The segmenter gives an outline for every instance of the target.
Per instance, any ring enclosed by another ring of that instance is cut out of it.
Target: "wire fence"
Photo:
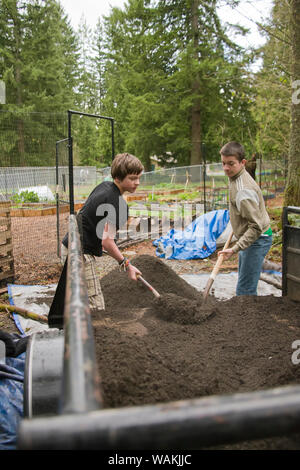
[[[187,189],[191,190],[196,187],[206,184],[207,186],[216,188],[221,187],[228,186],[228,182],[223,170],[221,163],[210,163],[205,165],[187,166],[183,167],[163,169],[145,173],[141,176],[141,184],[139,190],[145,190],[169,188]],[[266,195],[276,192],[284,188],[285,184],[287,171],[286,166],[286,162],[270,161],[265,161],[260,159],[256,163],[255,173],[254,177]]]
[[[16,278],[25,283],[22,274],[42,269],[49,272],[50,267],[59,264],[59,253],[60,243],[67,230],[69,212],[68,199],[68,177],[67,152],[60,160],[61,165],[49,167],[0,167],[0,196],[3,201],[11,201],[11,226]],[[138,203],[153,202],[163,205],[177,203],[186,204],[193,201],[197,203],[198,209],[197,215],[212,210],[228,208],[228,180],[225,176],[221,164],[202,165],[159,170],[143,174],[138,192],[130,203],[130,215],[135,216],[135,209]],[[284,163],[261,161],[257,161],[255,178],[262,190],[266,200],[271,199],[284,190],[286,177],[286,169]],[[74,182],[75,210],[79,209],[94,187],[104,180],[111,179],[109,167],[98,171],[95,167],[74,167]],[[23,192],[32,193],[39,198],[34,202],[21,202],[15,197]],[[61,203],[57,209],[57,195],[60,199]]]
[[[54,164],[55,141],[65,137],[67,134],[67,113],[58,113],[22,112],[16,113],[0,110],[0,146],[1,152],[0,167],[49,166]]]
[[[55,201],[55,195],[57,184],[56,171],[56,167],[0,167],[0,200],[4,201],[17,199],[16,196],[26,191],[36,192],[40,202],[50,202]],[[98,179],[96,167],[84,166],[74,166],[74,185],[76,192],[76,199],[85,198],[88,191],[97,184]],[[61,197],[67,201],[68,197],[69,169],[66,161],[65,166],[58,166],[58,183],[62,191]]]

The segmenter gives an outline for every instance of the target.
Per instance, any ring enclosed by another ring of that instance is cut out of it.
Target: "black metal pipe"
[[[64,142],[67,142],[68,140],[68,138],[64,138],[64,139],[59,140],[55,143],[58,144],[60,144]]]
[[[102,410],[79,415],[60,416],[46,419],[23,420],[20,424],[18,449],[53,450],[68,449],[88,450],[92,449],[107,450],[187,449],[198,449],[202,447],[237,442],[245,440],[272,437],[300,432],[300,386],[289,386],[269,390],[224,396],[216,396],[149,406],[128,407]]]
[[[111,129],[112,151],[112,161],[114,158],[114,154],[115,150],[114,145],[114,118],[100,115],[87,113],[73,110],[68,110],[68,129],[69,151],[69,182],[70,204],[70,214],[74,214],[74,197],[73,162],[73,143],[72,139],[71,118],[72,114],[77,115],[108,120],[111,122]]]
[[[57,256],[60,257],[60,233],[59,214],[59,145],[64,142],[68,142],[68,138],[66,138],[56,142],[56,217],[57,237]]]
[[[111,123],[111,132],[112,148],[112,162],[115,156],[114,139],[114,121],[112,118]]]
[[[56,220],[57,240],[57,256],[60,257],[60,236],[59,217],[59,192],[58,187],[59,183],[58,164],[58,148],[59,142],[56,142]]]
[[[70,214],[74,214],[74,190],[73,169],[73,143],[72,138],[71,121],[72,111],[68,111],[68,136],[69,158],[69,196],[70,210]]]
[[[204,162],[202,166],[203,168],[203,180],[204,196],[204,213],[205,215],[207,211],[206,202],[206,162],[204,159]]]
[[[65,334],[63,376],[62,387],[63,388],[61,410],[62,413],[81,413],[98,409],[102,406],[102,398],[100,390],[100,382],[96,365],[96,361],[94,345],[94,339],[89,306],[89,300],[85,281],[84,264],[82,255],[80,237],[75,215],[71,215],[69,221],[68,258],[65,302],[64,315],[64,328]]]
[[[82,112],[78,111],[69,110],[68,113],[79,115],[90,117],[99,118],[109,120],[114,120],[114,118],[100,115],[87,113]]]

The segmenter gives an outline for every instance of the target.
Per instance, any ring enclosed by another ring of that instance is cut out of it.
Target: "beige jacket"
[[[251,245],[266,231],[270,228],[270,220],[265,205],[261,189],[244,167],[239,173],[229,180],[229,200],[230,220],[234,235],[237,239],[237,243],[233,247],[234,253],[247,248]]]

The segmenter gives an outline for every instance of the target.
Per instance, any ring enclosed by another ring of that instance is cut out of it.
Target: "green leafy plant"
[[[289,224],[296,227],[300,227],[300,218],[299,214],[289,214]]]
[[[148,195],[148,201],[152,202],[154,201],[158,201],[159,199],[158,194],[157,196],[154,192],[153,194],[151,193],[149,194]]]
[[[181,200],[193,200],[198,198],[199,196],[199,192],[197,191],[193,191],[195,192],[186,193],[182,193],[178,195],[178,199]]]
[[[39,202],[39,198],[38,194],[33,191],[30,191],[26,190],[12,196],[12,200],[16,203],[37,203]]]

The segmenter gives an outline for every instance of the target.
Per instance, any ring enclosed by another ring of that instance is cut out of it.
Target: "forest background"
[[[147,170],[151,170],[151,156],[159,156],[163,166],[198,165],[205,161],[219,161],[219,149],[227,140],[237,140],[244,143],[248,158],[255,154],[269,160],[288,161],[288,174],[286,190],[286,203],[300,206],[300,0],[274,0],[271,16],[266,23],[259,25],[266,37],[265,45],[257,49],[244,49],[228,37],[226,27],[222,25],[217,13],[218,0],[128,0],[122,9],[114,7],[108,16],[99,18],[96,28],[92,29],[83,21],[75,32],[59,0],[0,0],[0,79],[5,88],[5,102],[0,103],[0,166],[53,166],[55,162],[55,142],[68,136],[67,110],[72,109],[87,113],[113,117],[115,121],[115,153],[127,151],[140,157]],[[111,133],[109,121],[79,117],[73,121],[74,163],[80,165],[109,166],[111,161]],[[244,34],[243,27],[231,25],[237,33]],[[256,72],[252,65],[261,58],[261,66]],[[228,0],[227,4],[238,5],[238,1]]]

